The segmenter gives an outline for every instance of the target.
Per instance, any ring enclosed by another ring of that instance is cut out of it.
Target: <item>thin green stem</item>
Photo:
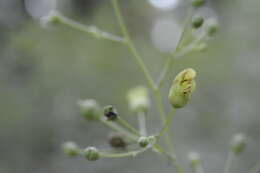
[[[120,10],[117,0],[111,0],[113,8],[114,8],[115,14],[119,24],[121,31],[124,36],[126,40],[126,43],[130,50],[134,56],[133,56],[138,65],[144,74],[145,77],[150,88],[151,89],[156,100],[157,106],[159,110],[160,116],[163,123],[164,124],[166,120],[164,110],[160,92],[154,83],[154,82],[144,63],[136,49],[131,39],[130,38],[126,27],[122,16]],[[167,133],[165,138],[166,144],[167,142],[168,147],[171,151],[173,154],[173,146],[169,135],[167,131]],[[177,163],[178,162],[174,161],[173,164],[176,169],[178,173],[183,173],[183,171]]]
[[[142,153],[146,151],[152,147],[150,146],[148,146],[148,147],[140,149],[140,150],[131,151],[123,153],[101,153],[101,157],[110,158],[116,158],[129,157],[133,157],[137,156],[137,155]]]
[[[157,107],[159,111],[160,116],[162,123],[162,124],[166,124],[167,122],[163,106],[162,97],[160,92],[158,88],[157,90],[154,91],[155,99]],[[166,144],[171,153],[174,153],[174,148],[171,138],[169,134],[169,131],[167,131],[165,137],[164,136],[165,142]]]
[[[164,135],[164,134],[168,129],[169,126],[174,116],[174,114],[176,110],[173,108],[171,108],[166,118],[166,120],[163,126],[158,135],[159,137]]]
[[[130,38],[128,31],[125,24],[119,7],[118,2],[117,0],[111,0],[113,8],[114,8],[115,14],[120,27],[122,33],[126,40],[126,44],[129,48],[130,51],[133,55],[133,57],[140,68],[144,74],[145,77],[149,86],[153,91],[155,87],[154,82],[150,74],[141,57],[137,51],[131,39]]]
[[[121,127],[117,124],[111,121],[107,121],[106,118],[102,118],[104,117],[100,118],[100,122],[101,122],[105,125],[113,130],[122,134],[127,138],[130,140],[137,142],[139,137],[139,135],[133,134],[129,132],[123,128]]]
[[[130,132],[138,136],[140,136],[140,134],[138,130],[137,130],[126,121],[119,116],[118,117],[116,121],[117,123],[121,125],[121,126],[125,128]]]
[[[224,169],[224,173],[230,173],[231,166],[234,159],[234,153],[231,151],[229,151],[226,162],[225,168]]]
[[[174,64],[173,57],[170,55],[167,59],[162,71],[157,81],[157,88],[161,88],[166,79],[166,76],[167,78],[169,72],[173,65]]]
[[[66,17],[62,15],[57,12],[55,12],[52,17],[55,17],[55,22],[61,24],[65,25],[66,26],[74,29],[83,32],[90,34],[97,38],[102,39],[104,39],[112,41],[121,43],[125,43],[126,41],[125,39],[121,37],[107,32],[100,29],[95,26],[90,26],[84,25]]]
[[[176,170],[177,172],[178,173],[184,173],[183,169],[181,168],[176,159],[176,156],[168,153],[169,152],[167,152],[162,148],[158,145],[156,144],[154,144],[153,148],[155,148],[157,153],[162,154],[160,155],[165,155],[172,163],[172,164]]]
[[[250,173],[259,173],[260,171],[260,161],[258,162],[257,162],[255,166],[248,172]]]
[[[142,136],[147,136],[146,121],[146,116],[144,112],[139,112],[137,116],[139,125],[139,131]]]

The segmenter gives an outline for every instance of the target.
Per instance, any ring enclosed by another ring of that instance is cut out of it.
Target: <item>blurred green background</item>
[[[106,139],[111,130],[104,128],[101,124],[86,122],[79,116],[79,111],[76,103],[79,99],[92,98],[96,99],[103,105],[112,104],[116,106],[124,118],[136,125],[136,120],[128,110],[125,95],[129,88],[146,83],[139,69],[134,62],[127,48],[121,45],[104,40],[98,40],[89,35],[64,27],[46,29],[40,25],[39,17],[46,15],[53,6],[53,0],[0,0],[0,7],[0,111],[0,173],[69,173],[73,172],[82,173],[117,173],[121,172],[128,173],[145,172],[149,173],[166,172],[175,172],[166,160],[148,152],[135,158],[115,159],[105,159],[95,162],[89,162],[82,158],[70,159],[64,156],[60,149],[60,144],[65,141],[70,140],[77,142],[81,147],[90,146],[96,146],[102,148],[109,148]],[[186,156],[189,151],[197,151],[201,153],[202,163],[205,168],[206,172],[216,173],[221,172],[224,165],[230,139],[234,133],[243,132],[249,136],[249,142],[246,152],[235,161],[231,172],[243,173],[250,169],[260,157],[260,120],[258,107],[260,95],[259,88],[260,63],[259,54],[260,36],[259,32],[260,24],[260,0],[212,0],[207,2],[206,7],[199,10],[204,11],[206,15],[217,15],[221,28],[217,37],[209,42],[209,47],[206,52],[190,54],[176,61],[173,69],[163,90],[165,107],[168,107],[167,96],[170,85],[175,74],[186,67],[193,67],[198,73],[197,82],[198,86],[190,104],[184,109],[178,110],[171,129],[174,135],[174,142],[177,154],[186,171],[190,173]],[[168,49],[176,42],[175,38],[179,31],[173,28],[182,23],[189,7],[189,1],[180,0],[178,4],[165,9],[155,7],[149,0],[120,0],[120,5],[131,36],[135,42],[138,49],[154,78],[157,77],[167,54],[164,50]],[[110,2],[106,0],[58,0],[55,7],[64,15],[86,24],[92,24],[116,34],[120,33]],[[155,132],[161,127],[157,111],[152,107],[147,120],[149,133]],[[167,24],[156,30],[158,21],[166,21],[175,22],[175,25]]]

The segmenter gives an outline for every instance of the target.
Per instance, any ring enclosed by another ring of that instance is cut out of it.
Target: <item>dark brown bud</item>
[[[117,110],[112,106],[110,105],[105,107],[104,108],[104,114],[107,118],[107,120],[112,121],[113,121],[117,120],[118,116]]]

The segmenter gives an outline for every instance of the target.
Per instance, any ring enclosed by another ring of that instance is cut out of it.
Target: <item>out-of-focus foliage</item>
[[[88,35],[62,27],[47,29],[41,27],[37,18],[31,16],[28,9],[28,0],[1,0],[0,5],[0,114],[0,172],[25,173],[31,172],[35,173],[106,172],[124,172],[128,173],[139,172],[169,172],[173,169],[161,159],[147,153],[134,159],[108,160],[104,159],[93,163],[88,162],[83,159],[69,159],[64,157],[60,150],[60,144],[66,140],[78,141],[81,147],[99,144],[100,147],[109,148],[108,142],[104,140],[109,133],[103,126],[93,123],[86,123],[79,113],[76,102],[80,99],[95,98],[103,105],[111,104],[116,105],[120,112],[124,112],[124,117],[134,124],[135,116],[128,116],[126,93],[133,86],[145,84],[142,74],[133,62],[127,49],[121,45],[104,40],[98,40]],[[190,54],[176,62],[164,90],[165,106],[168,106],[167,97],[167,92],[176,73],[187,67],[193,67],[198,72],[197,89],[187,109],[178,111],[171,130],[174,134],[174,141],[177,152],[182,162],[187,164],[186,155],[190,150],[195,150],[201,153],[202,163],[206,170],[217,173],[224,163],[230,138],[234,132],[243,132],[249,135],[250,141],[246,151],[236,162],[232,171],[244,173],[259,159],[260,127],[259,107],[260,65],[260,41],[259,30],[260,0],[247,0],[223,1],[210,1],[207,5],[214,10],[219,17],[220,32],[215,40],[210,42],[208,50],[204,53]],[[128,0],[121,0],[120,4],[130,32],[140,52],[153,75],[157,75],[164,62],[166,53],[161,52],[153,46],[150,33],[156,21],[168,19],[175,19],[179,25],[183,22],[187,8],[185,2],[173,9],[165,11],[154,8],[146,1]],[[95,25],[110,32],[120,34],[111,6],[110,1],[82,0],[60,0],[57,4],[58,8],[63,14],[83,23]],[[148,132],[156,132],[160,127],[158,113],[151,109],[148,118]],[[147,167],[152,161],[153,167]]]

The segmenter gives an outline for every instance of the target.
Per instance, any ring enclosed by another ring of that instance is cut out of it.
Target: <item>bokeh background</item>
[[[69,140],[76,141],[81,147],[90,146],[96,146],[102,148],[108,148],[107,139],[110,130],[97,123],[84,121],[79,115],[79,111],[76,103],[80,99],[91,98],[97,99],[101,105],[114,104],[124,117],[134,125],[137,121],[128,110],[125,94],[129,88],[146,83],[143,76],[131,57],[127,48],[121,45],[104,40],[97,40],[91,36],[62,26],[55,28],[46,29],[40,25],[39,18],[47,14],[52,9],[57,9],[64,15],[86,24],[92,24],[116,34],[120,33],[110,2],[106,0],[60,0],[56,2],[49,0],[0,0],[0,7],[0,153],[0,173],[7,173],[96,173],[122,172],[126,173],[147,172],[151,173],[175,171],[166,160],[148,152],[134,158],[117,159],[111,160],[105,159],[95,162],[89,162],[82,158],[70,159],[64,156],[60,149],[60,143]],[[260,37],[259,33],[260,23],[260,0],[208,0],[206,7],[199,10],[206,16],[218,18],[221,28],[216,38],[210,41],[206,52],[190,54],[176,61],[173,69],[163,90],[165,107],[168,107],[167,95],[170,84],[176,73],[187,67],[192,67],[198,71],[198,86],[190,104],[184,109],[178,110],[171,129],[174,135],[174,142],[177,154],[185,168],[186,172],[190,172],[186,156],[189,151],[197,151],[201,153],[202,163],[205,168],[206,172],[217,173],[222,171],[228,149],[230,138],[234,133],[243,132],[249,136],[249,142],[246,152],[241,156],[237,158],[232,168],[232,172],[243,173],[248,171],[260,158],[260,123],[259,110],[260,64],[259,53]],[[141,0],[120,0],[120,5],[131,36],[135,42],[138,49],[153,76],[157,77],[169,49],[175,45],[180,31],[180,27],[190,6],[188,0]],[[152,107],[147,120],[149,133],[156,132],[160,127],[158,112]]]

